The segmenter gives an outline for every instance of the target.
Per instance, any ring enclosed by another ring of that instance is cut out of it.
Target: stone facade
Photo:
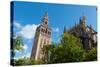
[[[41,24],[37,27],[35,35],[34,42],[31,54],[31,58],[36,59],[34,60],[39,60],[43,58],[44,56],[42,49],[44,45],[49,45],[51,42],[51,28],[49,28],[48,23],[48,13],[46,12],[42,20],[42,24]]]
[[[79,37],[82,41],[84,49],[88,50],[92,48],[93,47],[97,47],[97,33],[94,29],[93,31],[92,25],[88,26],[87,24],[86,26],[86,16],[82,16],[84,17],[81,17],[78,24],[74,24],[76,25],[74,26],[68,30],[66,30],[65,26],[64,29],[64,33],[67,32],[72,34],[77,37]]]

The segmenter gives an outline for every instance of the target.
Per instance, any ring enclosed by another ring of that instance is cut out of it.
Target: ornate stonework
[[[64,28],[64,32],[67,32],[72,34],[77,37],[78,37],[82,40],[83,46],[86,50],[88,50],[92,48],[93,47],[97,47],[97,33],[94,29],[93,31],[92,25],[88,26],[87,24],[86,26],[86,17],[84,16],[80,18],[79,23],[80,24],[75,24],[75,26],[74,26],[68,30],[66,30],[65,26]]]
[[[48,23],[48,13],[46,12],[42,20],[42,24],[41,24],[37,27],[35,35],[34,42],[31,54],[31,58],[34,58],[36,60],[42,59],[44,55],[42,51],[43,46],[45,45],[49,45],[51,42],[51,28],[49,28]]]

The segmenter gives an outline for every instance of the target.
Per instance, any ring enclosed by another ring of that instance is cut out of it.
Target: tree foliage
[[[16,63],[13,65],[17,66],[24,65],[31,65],[40,64],[44,64],[44,61],[42,60],[37,60],[36,62],[36,60],[24,57],[25,58],[21,58],[17,59],[14,61]]]
[[[15,34],[12,38],[11,51],[11,64],[14,65],[15,65],[15,62],[14,57],[16,53],[16,51],[22,51],[23,49],[24,43],[23,45],[23,40],[21,36],[17,36]]]
[[[46,64],[59,63],[74,62],[89,61],[93,61],[97,60],[97,48],[91,48],[93,49],[86,51],[87,50],[83,49],[83,46],[81,45],[83,45],[80,39],[76,37],[71,34],[67,33],[64,33],[61,37],[60,43],[56,44],[57,43],[48,44],[50,45],[45,45],[42,50],[44,55],[44,56],[41,60],[37,60],[37,61],[33,59],[25,58],[21,58],[15,61],[15,65],[26,65],[41,64]],[[19,38],[18,38],[19,40],[21,39]]]
[[[17,37],[13,39],[13,46],[14,50],[20,50],[18,51],[23,50],[23,46],[22,48],[23,44],[24,46],[23,41],[21,36],[17,36]]]
[[[46,51],[45,54],[50,55],[49,58],[48,64],[49,63],[59,63],[63,62],[61,63],[69,62],[82,61],[83,60],[83,56],[84,52],[81,41],[79,41],[81,40],[68,33],[64,33],[61,38],[61,43],[57,44],[59,45],[56,44],[56,47],[51,48],[51,46],[54,46],[54,44],[52,45],[53,44],[49,45],[47,45],[49,46],[44,48],[46,48],[45,51]]]
[[[71,34],[67,33],[64,33],[61,37],[61,42],[57,44],[52,43],[54,44],[44,46],[43,50],[44,49],[45,58],[46,62],[44,63],[59,63],[74,62],[89,61],[97,60],[97,48],[93,48],[87,52],[84,48],[83,50],[83,45],[80,39],[76,37]]]
[[[97,59],[97,48],[92,48],[92,49],[85,53],[85,59],[83,60],[88,61],[96,61]]]
[[[51,44],[53,45],[45,45],[42,50],[43,50],[43,54],[45,55],[43,59],[44,63],[51,63],[52,57],[54,57],[54,54],[53,54],[57,45],[53,43]]]

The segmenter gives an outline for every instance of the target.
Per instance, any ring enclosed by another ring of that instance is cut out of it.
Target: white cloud
[[[16,22],[14,22],[14,26],[19,29],[23,28],[22,27],[22,25],[20,23]]]
[[[22,54],[24,52],[20,50],[15,50],[14,49],[15,53],[20,54]]]
[[[14,59],[18,60],[18,59],[26,57],[24,56],[17,56],[19,57],[14,57]]]
[[[15,51],[16,53],[20,53],[20,51],[16,50]]]
[[[23,47],[24,50],[27,50],[28,48],[29,47],[25,44]]]
[[[24,26],[23,26],[22,30],[18,32],[18,33],[22,35],[22,37],[26,38],[27,39],[32,39],[34,37],[36,29],[38,25],[32,24],[33,25],[29,24]]]
[[[59,28],[53,28],[53,32],[59,32]]]
[[[15,27],[21,31],[16,32],[16,34],[21,35],[23,35],[21,36],[27,39],[32,39],[34,37],[37,26],[38,26],[40,25],[32,24],[28,24],[24,26],[23,26],[19,23],[15,21],[14,23],[14,27]]]

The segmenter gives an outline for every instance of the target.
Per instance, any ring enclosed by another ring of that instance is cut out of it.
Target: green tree
[[[15,66],[24,65],[31,65],[40,64],[44,64],[44,61],[42,60],[37,60],[36,62],[36,60],[24,57],[25,58],[20,58],[15,60],[15,65],[14,63]]]
[[[21,36],[17,36],[16,35],[12,36],[11,41],[12,39],[11,50],[11,64],[14,65],[15,63],[14,58],[16,51],[16,50],[21,51],[23,50],[23,45],[24,47],[23,41]]]
[[[56,45],[53,43],[51,44],[53,45],[45,45],[42,50],[44,55],[45,55],[43,59],[41,59],[45,62],[43,63],[50,63],[51,62],[51,58],[54,56],[52,55],[55,50]]]
[[[25,58],[20,58],[16,60],[15,59],[15,64],[13,65],[25,65]]]
[[[85,59],[83,60],[88,61],[96,61],[97,59],[97,48],[92,48],[92,49],[85,53]]]
[[[49,57],[50,55],[49,59],[50,57],[50,60],[46,62],[49,63],[59,63],[72,62],[77,62],[75,61],[79,62],[77,61],[82,61],[83,59],[84,50],[82,46],[81,40],[78,38],[77,38],[74,36],[68,33],[64,33],[61,38],[61,43],[57,44],[53,44],[53,45],[57,45],[56,46],[52,48],[51,49],[49,45],[49,49],[48,46],[45,50],[45,52]],[[51,45],[52,47],[52,43]]]
[[[83,60],[83,55],[85,51],[84,51],[81,40],[78,38],[74,36],[73,35],[66,32],[66,33],[63,34],[61,39],[61,43],[62,47],[61,45],[62,52],[65,54],[63,54],[64,56],[62,57],[65,57],[61,60],[64,60],[61,62],[65,61],[64,62],[73,62],[77,61],[78,62]],[[67,60],[65,60],[65,59],[66,59]]]
[[[14,40],[13,38],[13,46],[14,50],[18,50],[21,51],[23,50],[23,45],[24,47],[23,41],[21,36],[17,36]]]

